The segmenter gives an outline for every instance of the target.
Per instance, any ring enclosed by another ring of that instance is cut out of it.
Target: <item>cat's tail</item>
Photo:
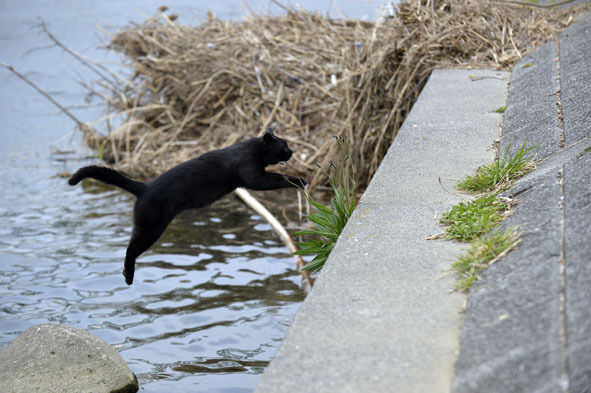
[[[68,182],[71,185],[75,185],[85,178],[92,178],[108,184],[117,186],[133,194],[138,197],[145,191],[145,183],[132,180],[121,173],[113,169],[104,167],[96,166],[88,166],[81,168],[73,175],[71,177]]]

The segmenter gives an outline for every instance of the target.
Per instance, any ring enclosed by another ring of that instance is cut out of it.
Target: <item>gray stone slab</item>
[[[565,141],[568,146],[584,138],[591,136],[591,79],[588,75],[591,75],[591,13],[587,13],[582,19],[565,30],[560,37],[560,73],[561,95],[563,108]]]
[[[504,154],[507,148],[511,146],[510,152],[514,152],[520,148],[527,139],[528,145],[537,148],[531,153],[539,159],[545,158],[559,151],[562,130],[559,126],[558,100],[556,94],[558,90],[558,69],[556,59],[558,55],[555,50],[553,43],[548,43],[519,61],[515,66],[513,70],[507,108],[504,114],[503,133],[500,144],[500,153]]]
[[[257,393],[306,392],[450,392],[458,348],[458,340],[462,319],[460,312],[465,300],[464,295],[452,291],[454,277],[446,272],[463,247],[453,242],[425,240],[428,236],[441,232],[437,217],[462,198],[452,191],[454,182],[494,158],[492,143],[499,135],[501,116],[493,111],[506,103],[508,73],[503,72],[464,70],[440,70],[433,73],[388,152],[331,254],[312,291],[298,312],[281,346],[256,389]]]
[[[566,163],[572,160],[581,154],[585,148],[591,145],[591,137],[576,144],[568,146],[561,150],[557,153],[542,160],[535,162],[536,166],[535,170],[525,175],[510,191],[504,194],[509,197],[511,193],[518,194],[537,183],[537,178],[547,175],[549,173],[557,174]]]
[[[454,387],[455,393],[476,392],[559,392],[563,385],[562,372],[564,361],[563,350],[560,344],[560,296],[561,286],[559,265],[560,249],[560,187],[557,176],[559,170],[555,168],[554,172],[549,171],[541,176],[532,177],[524,185],[518,185],[512,192],[518,194],[519,201],[514,212],[504,224],[503,228],[518,227],[522,233],[522,243],[515,250],[483,272],[480,280],[475,283],[469,296],[464,326],[461,335],[461,348]]]
[[[591,392],[591,151],[575,158],[566,164],[564,170],[564,221],[565,229],[564,244],[566,291],[566,320],[567,356],[570,392]],[[588,146],[591,146],[591,140],[587,140]]]
[[[21,393],[42,392],[79,393],[135,393],[139,389],[137,379],[116,350],[99,338],[83,330],[61,325],[43,324],[30,327],[0,351],[0,392]]]
[[[545,45],[520,62],[514,69],[508,109],[505,114],[501,147],[521,145],[526,139],[539,145],[537,169],[523,178],[508,192],[519,200],[514,213],[503,226],[518,225],[523,232],[520,246],[481,274],[482,278],[473,287],[468,301],[454,388],[454,392],[591,392],[591,154],[583,151],[591,145],[589,121],[591,117],[591,46],[591,13],[562,33],[560,40],[560,93],[564,116],[563,131],[554,131],[556,110],[551,104],[556,96],[548,94],[551,78],[542,83],[540,70],[550,73],[556,69],[556,59],[552,59],[552,44]],[[561,132],[565,142],[564,148],[555,142]],[[520,64],[532,62],[532,67],[520,68]],[[515,103],[526,99],[530,102],[521,106]],[[536,116],[548,125],[536,122]]]

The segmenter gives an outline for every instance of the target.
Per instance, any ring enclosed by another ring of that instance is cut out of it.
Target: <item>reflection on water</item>
[[[37,323],[60,323],[87,329],[116,347],[138,377],[143,392],[183,391],[239,392],[251,391],[275,351],[304,295],[293,261],[266,223],[240,202],[230,196],[205,209],[185,212],[175,219],[158,243],[138,259],[135,284],[128,288],[121,273],[125,250],[130,234],[133,197],[115,189],[88,182],[82,187],[62,187],[61,192],[48,193],[45,198],[67,198],[71,203],[57,203],[51,208],[29,203],[0,209],[0,222],[4,223],[0,243],[0,346],[4,346],[26,328]],[[281,198],[290,197],[290,193],[282,193]]]

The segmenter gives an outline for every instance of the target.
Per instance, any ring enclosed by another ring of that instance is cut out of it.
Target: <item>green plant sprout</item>
[[[579,158],[584,155],[591,152],[591,146],[587,147],[577,155],[577,158]]]
[[[456,288],[463,291],[468,291],[472,285],[478,278],[478,274],[516,247],[520,241],[518,232],[514,229],[503,231],[498,231],[487,234],[475,240],[470,243],[470,249],[452,265],[452,269],[457,273],[458,277],[456,284]]]
[[[457,273],[458,277],[455,288],[467,292],[478,278],[478,274],[517,246],[520,241],[519,237],[520,233],[514,228],[503,230],[496,230],[503,218],[509,214],[510,204],[498,196],[500,192],[507,189],[519,178],[535,168],[535,163],[526,157],[527,153],[534,148],[526,147],[526,141],[516,153],[510,156],[508,147],[503,158],[496,160],[491,164],[478,168],[475,176],[468,176],[456,185],[458,189],[480,194],[479,198],[471,202],[462,202],[454,206],[441,217],[440,221],[446,228],[445,239],[471,242],[469,250],[454,263],[451,269]]]
[[[497,193],[505,190],[511,186],[515,180],[521,177],[535,168],[534,162],[525,156],[534,148],[532,147],[526,147],[526,141],[518,151],[512,155],[509,154],[510,145],[506,150],[505,155],[492,163],[478,168],[475,176],[468,176],[456,186],[463,191],[485,194],[488,193]]]
[[[300,255],[314,255],[313,259],[305,265],[303,269],[313,271],[317,271],[322,268],[352,213],[356,204],[354,192],[354,172],[349,153],[348,145],[343,137],[335,137],[341,154],[339,166],[332,164],[327,173],[334,195],[330,201],[330,206],[325,206],[314,200],[307,191],[306,196],[308,202],[315,208],[316,212],[308,215],[308,220],[314,224],[314,228],[300,231],[294,234],[298,236],[305,236],[311,239],[298,243],[299,249],[293,254]]]
[[[446,226],[445,238],[452,240],[469,241],[473,240],[494,229],[504,217],[504,213],[509,212],[509,206],[507,202],[498,199],[496,195],[491,195],[479,198],[469,203],[462,202],[452,207],[451,210],[444,214],[440,220],[441,224]]]

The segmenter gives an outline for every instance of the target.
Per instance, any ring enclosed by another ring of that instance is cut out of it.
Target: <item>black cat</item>
[[[289,160],[293,153],[284,140],[275,136],[269,128],[262,137],[249,139],[219,150],[211,151],[176,166],[163,173],[151,182],[143,183],[132,180],[115,170],[97,166],[89,166],[79,169],[69,180],[69,185],[75,185],[85,178],[93,178],[108,184],[117,186],[135,195],[137,199],[134,208],[134,226],[126,254],[123,273],[127,284],[132,285],[136,258],[156,242],[167,226],[178,213],[185,209],[202,207],[211,203],[239,187],[249,188],[255,190],[267,190],[303,186],[307,183],[303,179],[264,171],[266,166]]]

